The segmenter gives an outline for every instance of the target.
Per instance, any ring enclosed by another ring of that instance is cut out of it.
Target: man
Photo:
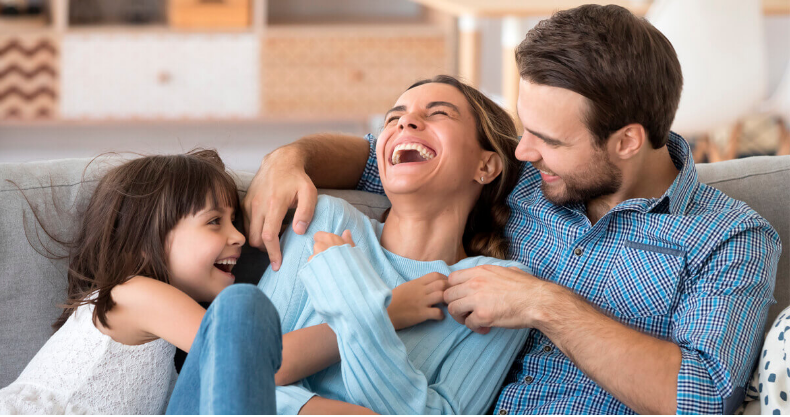
[[[534,275],[503,268],[480,267],[452,274],[444,297],[452,317],[481,333],[493,326],[534,329],[509,374],[495,408],[496,414],[731,413],[740,405],[760,344],[781,248],[778,235],[767,222],[742,203],[698,182],[687,142],[669,131],[683,87],[680,66],[670,42],[651,25],[621,7],[589,5],[557,13],[530,31],[515,53],[521,77],[517,112],[525,130],[515,154],[524,164],[520,181],[509,198],[511,213],[506,233],[511,242],[511,257],[529,267]],[[315,203],[315,186],[349,188],[379,191],[374,148],[358,138],[319,134],[279,149],[265,158],[244,202],[250,244],[267,249],[276,270],[281,259],[276,235],[288,206],[298,204],[293,224],[296,233],[304,233]]]

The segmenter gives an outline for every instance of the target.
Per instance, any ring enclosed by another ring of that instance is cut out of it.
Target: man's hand
[[[448,310],[455,320],[478,333],[485,334],[493,327],[516,328],[534,327],[534,319],[530,315],[550,284],[515,267],[508,268],[490,265],[485,265],[453,272],[448,277],[450,287],[444,293],[444,299],[448,306]]]
[[[308,259],[308,263],[315,256],[333,246],[341,246],[345,244],[349,244],[353,247],[355,247],[350,230],[345,230],[341,236],[331,233],[320,231],[315,233],[314,238],[313,254]]]
[[[295,232],[304,235],[313,216],[317,199],[317,190],[313,183],[305,172],[303,159],[295,152],[286,148],[279,149],[265,157],[258,171],[252,180],[243,202],[244,222],[250,245],[267,251],[273,271],[279,270],[282,260],[279,239],[279,235],[283,221],[289,208],[297,207],[292,224]]]
[[[387,310],[391,321],[397,331],[429,320],[441,321],[444,317],[443,311],[435,305],[443,302],[444,290],[449,286],[446,276],[437,272],[433,272],[400,285],[393,289],[391,302]]]

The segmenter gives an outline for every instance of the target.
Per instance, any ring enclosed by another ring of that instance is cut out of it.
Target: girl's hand
[[[444,316],[442,310],[435,305],[443,302],[443,292],[449,287],[447,277],[437,272],[434,272],[407,282],[393,289],[391,302],[387,310],[391,321],[397,331],[423,322],[427,320],[442,320]]]
[[[315,256],[320,253],[333,246],[340,246],[346,244],[350,244],[353,248],[355,245],[353,241],[350,230],[345,230],[341,236],[331,233],[319,231],[315,233],[314,238],[313,236],[314,241],[313,254],[308,258],[308,262]]]

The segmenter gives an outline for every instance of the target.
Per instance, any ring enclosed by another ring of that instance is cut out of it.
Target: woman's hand
[[[443,295],[448,286],[447,276],[434,272],[407,282],[393,289],[391,302],[387,310],[391,321],[397,331],[429,320],[441,321],[444,317],[442,310],[435,305],[443,302]]]
[[[345,230],[341,236],[331,233],[319,231],[315,233],[314,238],[313,236],[314,241],[313,254],[308,258],[308,262],[315,256],[329,248],[335,246],[340,246],[345,244],[349,244],[353,247],[355,247],[350,230]]]

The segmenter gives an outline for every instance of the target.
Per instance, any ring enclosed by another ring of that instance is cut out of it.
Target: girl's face
[[[480,185],[475,182],[484,151],[479,144],[476,135],[476,124],[470,106],[463,94],[453,86],[441,83],[427,83],[411,89],[402,94],[394,106],[385,116],[385,125],[377,143],[378,166],[382,183],[388,195],[412,193],[419,190],[426,195],[438,195],[458,192],[462,189],[472,189]]]
[[[245,238],[233,225],[234,211],[231,207],[212,207],[209,198],[206,208],[195,214],[181,219],[173,230],[169,232],[166,243],[166,248],[168,267],[172,279],[171,284],[199,302],[210,302],[225,288],[233,283],[235,278],[231,271],[240,255]]]

